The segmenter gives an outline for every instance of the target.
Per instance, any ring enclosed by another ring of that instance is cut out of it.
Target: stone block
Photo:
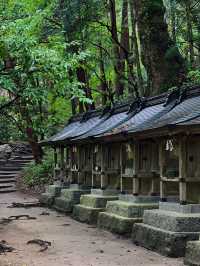
[[[159,209],[163,211],[170,211],[182,213],[188,214],[186,213],[199,213],[200,215],[200,204],[192,204],[182,205],[178,203],[162,202],[160,202],[159,205]]]
[[[52,195],[52,196],[57,197],[60,195],[61,191],[62,188],[64,188],[60,185],[51,185],[49,186],[48,186],[46,191],[48,191],[46,192]]]
[[[119,198],[116,196],[104,196],[92,194],[88,195],[82,195],[80,200],[80,204],[88,207],[95,208],[104,208],[106,207],[106,203],[109,201],[117,200]]]
[[[71,200],[66,199],[62,197],[57,197],[59,198],[55,198],[53,206],[54,210],[55,209],[58,211],[66,213],[71,213],[73,209],[74,205],[74,202]]]
[[[103,196],[114,196],[112,195],[117,196],[119,193],[119,191],[115,189],[91,189],[91,194]]]
[[[106,210],[107,212],[115,214],[119,216],[130,218],[139,218],[143,216],[144,210],[149,209],[153,209],[158,208],[158,203],[135,203],[126,201],[122,201],[121,200],[117,201],[108,201],[107,203]]]
[[[158,196],[146,196],[141,195],[135,196],[131,194],[120,194],[119,196],[119,200],[124,201],[126,201],[136,203],[158,203],[160,199],[160,197]]]
[[[47,206],[47,207],[51,207],[54,203],[55,198],[59,196],[60,196],[61,191],[62,187],[63,186],[57,185],[51,185],[47,187],[46,192],[40,195],[39,200],[41,204]]]
[[[143,223],[146,225],[154,226],[152,227],[163,229],[168,231],[177,232],[200,232],[200,212],[199,214],[193,213],[195,214],[189,214],[174,212],[165,211],[157,210],[144,210]]]
[[[102,229],[105,229],[113,233],[116,233],[122,235],[130,236],[131,234],[132,228],[134,223],[142,222],[142,218],[129,218],[121,216],[120,216],[116,214],[105,212],[100,212],[98,218],[98,227]]]
[[[52,194],[48,193],[42,193],[39,198],[40,203],[45,206],[50,207],[54,204],[54,200],[55,198]]]
[[[63,212],[68,213],[72,212],[73,208],[75,204],[79,204],[80,203],[80,199],[81,195],[86,194],[87,194],[91,191],[87,190],[73,189],[63,189],[61,192],[61,196],[57,198],[55,198],[55,202],[53,207],[57,210]]]
[[[75,205],[73,209],[73,218],[78,221],[89,224],[97,224],[97,223],[99,212],[104,211],[104,209],[98,208],[94,208],[82,205]]]
[[[186,248],[186,252],[184,261],[184,265],[191,266],[200,266],[200,241],[189,241],[187,244]]]
[[[185,254],[186,245],[188,241],[195,240],[199,239],[199,236],[200,232],[175,232],[169,231],[148,225],[143,223],[139,224],[140,223],[136,223],[133,225],[132,238],[134,244],[142,246],[150,250],[158,252],[163,255],[171,257],[183,257]]]

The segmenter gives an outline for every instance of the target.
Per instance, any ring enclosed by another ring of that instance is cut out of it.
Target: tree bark
[[[100,42],[99,48],[100,64],[99,66],[100,70],[100,84],[101,82],[100,86],[102,93],[102,104],[104,107],[107,103],[108,99],[108,88],[109,90],[106,78],[104,62],[103,54],[103,50],[101,46],[101,44]]]
[[[194,43],[193,36],[192,21],[191,4],[191,0],[185,0],[186,17],[187,23],[187,39],[189,46],[189,55],[191,67],[194,63]]]
[[[29,128],[26,128],[26,132],[28,139],[28,141],[31,147],[34,159],[36,164],[40,164],[42,161],[42,149],[38,143],[38,139],[35,136],[32,128],[31,127],[27,127]]]
[[[176,13],[175,0],[170,0],[170,14],[171,20],[170,18],[171,22],[172,34],[172,39],[174,42],[175,44],[176,42]]]
[[[180,86],[185,79],[185,75],[186,71],[185,67],[185,63],[177,48],[175,44],[171,39],[168,32],[168,27],[165,21],[165,8],[162,0],[148,0],[150,1],[142,0],[138,1],[136,0],[132,0],[140,38],[141,47],[141,51],[142,61],[146,69],[148,77],[148,82],[150,94],[154,95],[166,90],[174,86]]]
[[[122,96],[124,91],[123,78],[121,74],[122,67],[121,64],[120,56],[119,41],[117,29],[116,15],[116,11],[115,0],[109,0],[109,9],[111,25],[111,34],[113,47],[114,61],[115,80],[115,87],[117,98],[121,98],[119,97]]]
[[[141,68],[140,57],[139,49],[137,37],[136,26],[136,21],[133,10],[133,4],[132,0],[129,0],[130,13],[131,17],[132,33],[132,43],[131,47],[132,53],[134,57],[135,63],[137,70],[137,81],[139,90],[141,95],[144,95],[143,82],[142,72]]]
[[[123,0],[122,9],[122,13],[121,30],[121,38],[120,42],[121,46],[120,49],[121,67],[121,72],[124,77],[126,74],[126,56],[124,52],[124,48],[128,53],[130,52],[129,37],[129,30],[128,13],[128,0]]]
[[[88,104],[88,103],[85,104],[85,108],[87,111],[90,110],[94,110],[95,108],[94,102],[93,99],[91,92],[91,90],[88,85],[86,72],[84,68],[80,66],[81,67],[78,67],[76,72],[77,74],[77,78],[80,83],[83,83],[83,89],[85,93],[85,95],[87,98],[92,100],[93,102],[92,104]],[[82,113],[85,111],[84,109],[84,105],[83,102],[79,101],[79,112]]]

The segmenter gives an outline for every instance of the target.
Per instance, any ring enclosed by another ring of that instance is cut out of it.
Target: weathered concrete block
[[[200,204],[192,204],[182,205],[179,203],[162,202],[160,202],[159,205],[159,210],[166,211],[171,211],[183,213],[187,214],[191,213],[195,213],[199,214],[200,212]]]
[[[97,224],[97,223],[99,212],[104,211],[104,209],[98,208],[94,208],[83,205],[75,205],[73,209],[73,217],[75,220],[89,224]]]
[[[58,185],[51,185],[49,186],[48,186],[45,193],[41,194],[39,200],[41,204],[47,206],[47,207],[51,207],[54,203],[55,198],[59,196],[61,192],[62,186]]]
[[[125,217],[130,218],[139,218],[143,216],[144,210],[149,209],[153,209],[158,208],[158,203],[137,203],[125,201],[118,200],[120,201],[109,201],[107,202],[106,211],[110,213],[116,214],[116,215]]]
[[[124,201],[126,201],[134,203],[159,203],[160,197],[158,196],[145,196],[141,195],[135,196],[131,194],[120,194],[119,196],[119,200]]]
[[[57,198],[55,198],[55,202],[53,207],[57,210],[63,212],[68,213],[72,212],[73,208],[74,205],[80,203],[80,199],[81,195],[86,194],[87,194],[91,191],[87,190],[71,189],[63,189],[61,192],[61,196]]]
[[[54,204],[54,200],[55,198],[52,194],[48,193],[42,193],[39,198],[40,203],[45,206],[50,207]]]
[[[131,234],[132,228],[134,223],[142,222],[142,218],[131,218],[120,216],[119,215],[107,212],[100,212],[98,218],[98,227],[104,229],[105,229],[113,233],[122,234],[120,235],[125,235],[129,236]]]
[[[200,232],[175,232],[169,231],[148,225],[143,223],[139,224],[140,223],[135,223],[133,226],[132,237],[133,243],[144,247],[151,250],[156,251],[163,255],[171,257],[183,257],[185,253],[186,245],[188,241],[195,240],[199,239],[199,236]]]
[[[119,192],[118,190],[114,189],[103,189],[105,190],[101,189],[91,189],[91,194],[103,196],[118,196]]]
[[[186,252],[184,262],[185,265],[192,266],[200,266],[200,241],[191,241],[187,243]]]
[[[82,195],[80,200],[80,204],[88,207],[95,208],[104,208],[106,207],[106,203],[109,201],[117,200],[118,198],[118,196],[104,196],[92,194],[88,195]]]
[[[148,211],[150,210],[144,210],[143,223],[146,225],[154,226],[152,227],[163,229],[167,231],[176,232],[200,232],[200,214],[195,214],[197,213],[191,214],[192,213],[187,214],[176,212],[164,211],[158,210],[154,210]]]

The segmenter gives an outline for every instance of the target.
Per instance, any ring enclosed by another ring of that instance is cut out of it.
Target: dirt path
[[[4,226],[0,226],[0,240],[5,240],[17,250],[5,255],[0,255],[0,266],[137,266],[141,265],[146,266],[178,266],[182,265],[182,260],[171,259],[167,258],[133,245],[130,240],[120,239],[119,237],[84,224],[81,224],[68,217],[61,215],[56,212],[41,208],[21,209],[11,209],[6,207],[12,202],[19,202],[35,200],[20,193],[12,193],[10,194],[0,195],[0,218],[14,215],[27,214],[38,218],[36,220],[20,221],[14,221],[9,224]],[[53,242],[52,246],[46,251],[42,253],[38,251],[40,247],[33,245],[26,245],[26,242],[37,238]],[[43,211],[51,213],[49,216],[40,216]]]

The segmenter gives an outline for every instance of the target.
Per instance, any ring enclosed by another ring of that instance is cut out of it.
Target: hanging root
[[[1,240],[3,241],[0,241],[0,254],[5,254],[7,252],[11,252],[15,250],[13,247],[9,246],[5,240]]]
[[[35,240],[31,240],[27,242],[27,245],[32,244],[36,244],[40,246],[41,247],[42,247],[39,251],[39,252],[43,252],[47,250],[50,245],[51,247],[51,242],[46,241],[38,239],[33,239]]]
[[[8,206],[8,208],[30,208],[37,207],[41,207],[41,203],[38,201],[34,202],[27,202],[21,203],[13,202],[12,205]]]
[[[36,217],[32,217],[28,215],[15,215],[17,216],[12,216],[8,217],[8,220],[12,220],[10,221],[17,220],[36,220],[37,218]]]
[[[18,215],[16,216],[11,216],[7,218],[2,218],[0,221],[0,225],[6,225],[15,220],[34,220],[38,219],[36,217],[32,217],[28,215]]]

